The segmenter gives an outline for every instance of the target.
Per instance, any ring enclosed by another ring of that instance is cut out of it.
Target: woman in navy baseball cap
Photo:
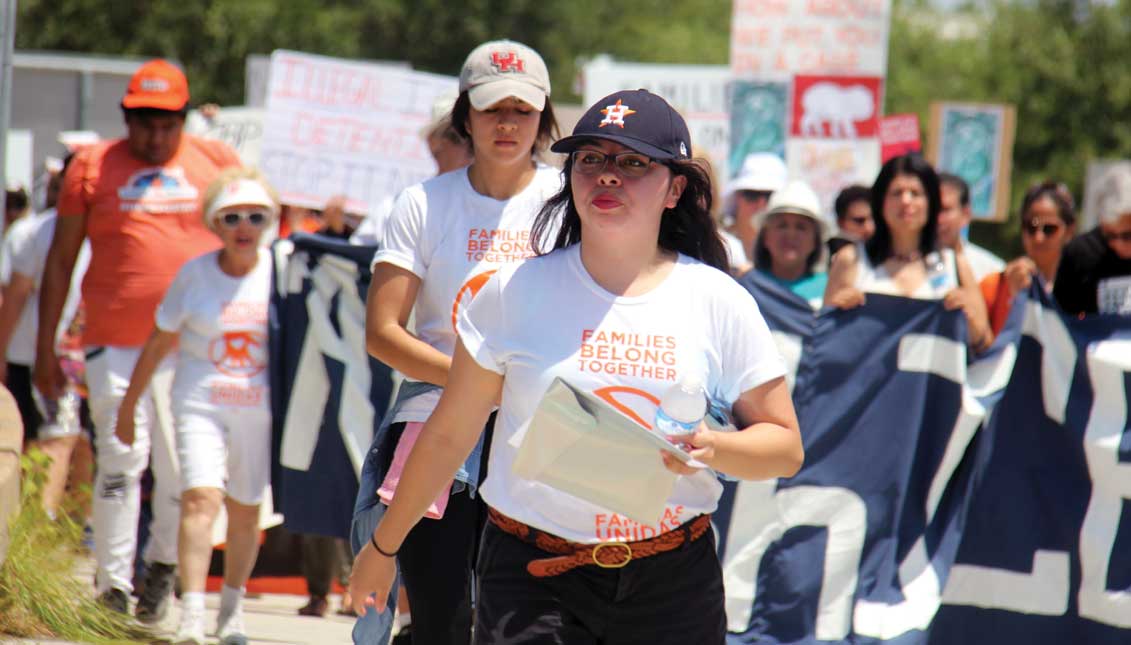
[[[551,148],[569,155],[563,170],[564,187],[540,210],[532,232],[532,247],[543,250],[540,256],[498,269],[455,323],[459,338],[444,392],[405,466],[396,497],[370,537],[374,553],[394,553],[478,440],[488,414],[498,405],[486,479],[480,489],[490,516],[479,550],[474,642],[724,644],[726,631],[722,575],[709,519],[723,490],[717,474],[746,479],[789,477],[798,471],[804,456],[796,417],[784,379],[785,366],[753,298],[726,273],[726,257],[710,213],[710,182],[707,167],[689,157],[691,142],[684,119],[659,96],[640,90],[615,93],[588,109],[571,135]],[[638,489],[646,480],[669,491],[659,518],[629,517],[544,482],[515,472],[518,455],[541,399],[557,378],[598,398],[648,430],[665,393],[695,383],[690,395],[727,403],[740,430],[715,432],[701,422],[680,438],[697,468],[663,454],[629,468],[618,465],[602,475]],[[388,557],[355,569],[353,586],[382,606],[396,572]]]

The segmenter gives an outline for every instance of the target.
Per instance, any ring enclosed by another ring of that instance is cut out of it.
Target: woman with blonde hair
[[[134,441],[133,411],[161,361],[178,346],[172,401],[182,488],[180,528],[178,542],[182,613],[174,644],[197,645],[204,643],[204,593],[211,552],[211,528],[223,503],[228,517],[223,586],[217,631],[221,645],[246,645],[241,605],[245,587],[257,557],[259,506],[268,487],[270,473],[271,421],[267,363],[267,315],[272,266],[270,252],[261,246],[261,237],[277,221],[279,208],[276,196],[258,170],[235,168],[225,171],[209,186],[204,197],[204,222],[220,239],[223,247],[189,261],[179,271],[156,312],[156,328],[142,350],[117,417],[116,436],[127,445]]]

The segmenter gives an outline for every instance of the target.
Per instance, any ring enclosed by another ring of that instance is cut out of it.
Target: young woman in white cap
[[[455,321],[495,271],[534,255],[529,232],[539,209],[560,187],[559,171],[536,162],[535,153],[547,146],[556,127],[549,96],[550,86],[546,65],[536,51],[517,42],[502,40],[481,44],[467,57],[460,75],[460,92],[452,109],[451,122],[457,133],[472,142],[472,164],[408,188],[397,198],[384,232],[384,245],[375,256],[367,306],[368,352],[407,377],[374,440],[363,469],[352,535],[355,552],[362,550],[389,500],[397,498],[400,467],[446,386],[456,339]],[[405,539],[398,558],[412,609],[412,643],[468,643],[471,635],[471,573],[486,510],[476,492],[480,482],[481,443],[434,497],[430,517]],[[353,636],[356,643],[382,643],[388,638],[390,616],[373,613],[358,620]],[[410,311],[415,313],[414,333],[407,328]]]
[[[828,275],[821,270],[826,224],[820,216],[820,204],[818,196],[804,181],[792,181],[771,196],[766,210],[760,217],[759,231],[754,246],[754,259],[757,269],[816,308],[821,308]]]
[[[676,381],[698,377],[713,398],[730,401],[742,432],[715,432],[700,425],[689,441],[693,456],[716,471],[741,478],[762,479],[795,474],[804,458],[796,418],[783,376],[786,369],[753,298],[726,273],[726,257],[710,213],[710,177],[703,166],[689,158],[690,142],[685,121],[662,98],[640,90],[613,93],[587,110],[571,136],[554,144],[553,151],[569,153],[563,189],[548,202],[534,228],[534,242],[552,241],[553,252],[499,270],[458,318],[459,339],[444,393],[406,465],[396,498],[356,560],[350,591],[360,612],[372,592],[380,608],[395,577],[394,555],[482,434],[482,424],[500,400],[487,477],[481,489],[490,511],[479,555],[475,642],[723,644],[726,635],[722,578],[709,518],[723,489],[715,472],[662,460],[677,476],[662,519],[655,525],[634,522],[609,510],[515,474],[511,466],[540,398],[556,377],[586,391],[636,393],[631,402],[641,420],[656,412],[655,402]]]
[[[222,240],[222,248],[190,260],[179,271],[156,312],[156,328],[140,354],[118,414],[116,435],[127,446],[134,441],[133,411],[163,358],[179,345],[172,399],[182,486],[179,543],[182,615],[174,644],[198,645],[204,642],[204,591],[211,553],[211,529],[222,503],[228,514],[222,597],[217,630],[221,645],[246,644],[241,606],[243,593],[257,556],[259,506],[270,483],[271,422],[267,362],[267,316],[272,266],[270,252],[259,244],[262,236],[276,222],[279,208],[273,192],[257,170],[237,168],[224,171],[209,187],[204,196],[204,222]]]

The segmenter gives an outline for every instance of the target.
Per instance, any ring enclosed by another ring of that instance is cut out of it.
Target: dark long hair
[[[1048,197],[1057,208],[1060,219],[1067,226],[1072,226],[1075,222],[1075,202],[1068,188],[1063,183],[1047,180],[1031,186],[1024,195],[1021,205],[1020,214],[1022,227],[1025,223],[1027,213],[1033,204],[1042,198]]]
[[[547,95],[540,117],[536,138],[532,150],[535,154],[548,148],[552,140],[558,138],[559,130],[550,97]],[[471,138],[469,124],[471,105],[467,90],[460,92],[453,106],[451,114],[451,123],[456,133],[468,140],[470,146]]]
[[[918,250],[924,257],[937,250],[937,222],[941,204],[938,175],[929,163],[919,154],[913,153],[892,158],[884,164],[879,173],[872,188],[870,200],[875,224],[875,233],[865,244],[865,249],[872,264],[879,265],[891,256],[891,234],[884,216],[884,204],[888,188],[898,175],[911,175],[917,177],[923,186],[928,202],[928,215],[926,224],[920,235]]]
[[[728,271],[728,259],[712,214],[711,172],[706,161],[700,159],[663,161],[675,176],[686,177],[687,184],[674,208],[665,209],[661,219],[658,244],[661,248],[686,255],[723,271]],[[532,246],[540,255],[580,242],[582,225],[573,198],[571,177],[572,157],[568,157],[563,169],[563,188],[546,202],[536,217],[531,232]],[[555,223],[560,221],[560,227],[551,247],[548,242]]]

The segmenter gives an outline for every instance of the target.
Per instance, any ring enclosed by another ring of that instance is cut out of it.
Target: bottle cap
[[[701,376],[695,374],[686,374],[681,380],[680,385],[680,389],[686,392],[700,394],[703,389]]]

